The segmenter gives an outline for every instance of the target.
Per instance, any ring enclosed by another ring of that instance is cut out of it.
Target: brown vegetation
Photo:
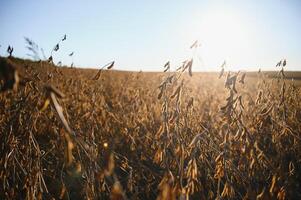
[[[47,62],[35,62],[11,58],[1,58],[1,71],[6,63],[18,66],[20,77],[19,88],[14,91],[7,87],[0,94],[0,199],[179,199],[301,199],[301,193],[301,97],[300,88],[290,81],[284,81],[283,71],[272,80],[261,72],[251,76],[241,73],[222,72],[219,78],[219,73],[192,73],[192,60],[188,60],[179,67],[177,72],[153,73],[118,72],[110,69],[94,70],[57,67]],[[1,78],[1,87],[5,86],[7,79]],[[3,73],[3,77],[14,77]],[[164,68],[169,71],[169,63]]]

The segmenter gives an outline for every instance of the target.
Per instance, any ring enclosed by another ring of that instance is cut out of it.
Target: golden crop
[[[286,79],[283,69],[276,78],[268,78],[264,71],[256,74],[225,72],[223,67],[221,73],[193,73],[192,59],[184,62],[176,72],[169,72],[169,61],[165,66],[165,73],[151,73],[121,72],[111,70],[115,62],[111,62],[106,69],[94,70],[59,67],[43,61],[35,62],[13,58],[1,58],[1,70],[12,65],[16,65],[20,78],[14,91],[6,88],[0,94],[0,199],[156,199],[164,200],[171,199],[301,199],[301,87]],[[1,87],[13,76],[1,73]]]

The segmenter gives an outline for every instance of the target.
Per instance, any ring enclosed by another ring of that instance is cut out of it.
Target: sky
[[[97,0],[75,1],[67,0],[0,0],[0,56],[7,56],[6,49],[9,44],[14,47],[13,55],[22,58],[29,58],[24,37],[28,37],[45,50],[46,58],[50,56],[52,50],[58,41],[66,34],[68,39],[60,43],[59,51],[53,53],[54,63],[61,62],[66,65],[74,64],[80,67],[98,68],[111,61],[115,61],[115,69],[123,70],[162,71],[165,63],[169,60],[173,69],[177,68],[185,59],[194,58],[193,71],[219,71],[222,63],[226,61],[226,68],[230,70],[246,70],[255,71],[259,69],[266,70],[276,70],[275,65],[280,59],[287,59],[286,70],[301,70],[301,1],[297,0],[230,0],[224,1],[206,0],[154,0],[150,1],[134,0],[113,0],[107,1]],[[197,49],[190,49],[191,44],[197,39],[200,45]],[[74,51],[73,58],[67,55]]]

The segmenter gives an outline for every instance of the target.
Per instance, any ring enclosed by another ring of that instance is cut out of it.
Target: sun
[[[248,28],[246,23],[244,23],[242,15],[229,10],[221,10],[215,10],[205,13],[201,18],[199,25],[197,25],[200,35],[200,41],[202,41],[204,50],[203,51],[204,55],[203,56],[205,61],[210,60],[209,64],[214,63],[220,63],[224,60],[226,60],[234,65],[238,65],[242,63],[247,59],[245,55],[248,55],[251,44],[249,40],[248,32]]]

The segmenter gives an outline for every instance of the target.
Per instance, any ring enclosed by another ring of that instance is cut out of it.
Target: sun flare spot
[[[245,63],[250,52],[251,43],[249,38],[250,36],[250,29],[244,21],[243,15],[229,10],[218,9],[213,11],[205,13],[201,19],[199,25],[194,27],[198,27],[199,35],[201,41],[203,45],[202,56],[204,58],[205,62],[204,64],[206,65],[206,60],[214,61],[218,64],[225,60],[231,65],[229,66],[236,65],[239,63]]]

